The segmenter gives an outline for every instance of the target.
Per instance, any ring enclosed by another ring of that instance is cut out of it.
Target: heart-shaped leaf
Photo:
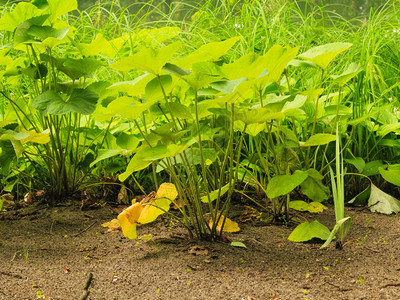
[[[308,241],[314,238],[317,238],[323,240],[327,240],[330,234],[330,232],[328,228],[316,220],[315,220],[311,222],[312,223],[306,222],[302,223],[297,226],[288,237],[288,240],[295,242],[303,242]]]

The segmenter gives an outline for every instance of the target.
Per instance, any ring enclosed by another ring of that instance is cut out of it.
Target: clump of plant
[[[2,83],[0,92],[5,103],[0,123],[1,151],[0,159],[1,165],[1,172],[5,181],[9,180],[10,168],[14,168],[19,176],[18,182],[23,176],[30,183],[26,185],[27,190],[33,186],[44,188],[48,193],[56,198],[62,198],[71,194],[79,188],[80,184],[86,180],[90,171],[89,164],[94,159],[97,147],[101,145],[105,132],[96,126],[90,115],[95,111],[101,94],[107,83],[96,82],[93,76],[97,70],[105,66],[105,62],[93,56],[85,58],[75,46],[74,37],[74,28],[64,21],[63,15],[77,8],[77,2],[73,0],[65,1],[50,0],[44,1],[21,2],[10,12],[5,12],[0,21],[0,29],[7,32],[10,43],[3,46],[0,55],[3,68],[1,72]],[[79,49],[85,48],[83,43]]]

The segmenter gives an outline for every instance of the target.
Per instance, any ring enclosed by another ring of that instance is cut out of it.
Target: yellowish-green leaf
[[[45,144],[49,142],[50,140],[50,138],[49,133],[46,132],[42,133],[38,133],[34,131],[26,131],[22,129],[21,131],[29,134],[29,136],[21,140],[21,143],[24,144],[31,142],[41,144]]]
[[[124,58],[111,65],[113,69],[126,72],[131,70],[136,69],[149,72],[155,75],[160,74],[163,67],[181,46],[180,42],[176,42],[158,50],[151,48],[147,48],[136,54],[132,56]]]
[[[315,202],[307,203],[304,201],[298,200],[294,200],[296,201],[290,201],[289,206],[292,210],[293,209],[300,211],[307,211],[313,213],[318,213],[322,212],[328,208],[324,205],[318,202]]]
[[[111,221],[103,223],[104,224],[101,224],[102,227],[109,228],[117,228],[121,226],[119,220],[117,219],[112,219]]]
[[[145,206],[142,211],[138,220],[138,223],[145,224],[152,222],[160,215],[164,213],[169,210],[171,202],[171,200],[167,198],[158,198],[145,205]]]
[[[167,198],[171,200],[175,200],[178,195],[177,189],[173,183],[162,183],[159,187],[156,194],[156,198]]]
[[[222,230],[225,232],[236,232],[240,231],[240,228],[237,223],[229,219],[230,218],[226,218],[223,216],[225,215],[221,215],[221,216],[218,223],[216,227],[217,231],[221,232],[222,225],[224,226]],[[211,218],[209,221],[209,226],[212,227],[213,225],[213,221]],[[225,221],[223,225],[224,217]],[[219,216],[218,214],[218,216],[217,219]]]
[[[52,17],[51,21],[53,22],[58,18],[63,15],[78,8],[77,0],[47,0],[48,4],[48,9],[50,12]]]
[[[134,239],[137,237],[136,228],[136,224],[140,216],[143,209],[144,209],[142,205],[139,203],[135,203],[126,209],[120,214],[118,216],[118,220],[122,229],[124,236],[130,239]]]
[[[222,187],[221,186],[221,191],[218,189],[210,192],[208,196],[207,195],[202,197],[201,196],[201,201],[205,203],[211,202],[217,199],[218,197],[219,192],[221,197],[222,196],[229,190],[229,183]]]
[[[206,44],[202,46],[184,58],[175,63],[175,64],[184,69],[190,69],[194,63],[206,61],[215,61],[219,59],[223,55],[242,37],[238,36],[219,42],[214,42]]]
[[[312,48],[305,52],[298,56],[299,57],[310,61],[321,67],[321,68],[325,70],[331,61],[340,53],[346,50],[352,46],[352,43],[347,43],[335,42],[337,43],[332,43],[319,46]]]
[[[326,240],[330,237],[330,232],[328,228],[316,220],[315,220],[311,222],[312,223],[306,222],[302,223],[297,226],[288,237],[288,240],[295,242],[303,242],[308,241],[314,238],[318,238],[322,240]]]
[[[316,134],[312,136],[305,142],[300,144],[305,147],[308,146],[315,146],[324,145],[336,140],[336,136],[332,134],[324,134],[320,133],[322,134]]]
[[[27,20],[31,19],[31,18],[46,14],[46,12],[37,8],[36,6],[30,3],[24,2],[19,2],[15,7],[12,12],[4,12],[3,16],[0,19],[0,30],[14,31],[16,27],[23,23]]]

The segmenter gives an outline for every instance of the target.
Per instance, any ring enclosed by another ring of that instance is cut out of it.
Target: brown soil
[[[139,236],[153,234],[151,239],[127,240],[121,232],[109,233],[100,225],[117,215],[108,208],[86,211],[71,207],[31,207],[14,211],[0,213],[0,299],[79,299],[84,293],[85,283],[90,283],[88,299],[302,299],[398,299],[400,295],[400,267],[399,260],[400,246],[399,217],[372,214],[364,210],[354,209],[346,211],[353,219],[351,231],[343,250],[336,250],[333,242],[327,249],[319,250],[320,244],[302,244],[290,242],[287,238],[293,228],[281,226],[257,226],[241,223],[242,232],[227,235],[233,241],[243,242],[248,249],[234,247],[227,243],[188,242],[182,230],[165,218],[155,223],[138,228]],[[334,223],[333,208],[320,215],[303,215],[311,220],[317,219],[331,229]],[[94,279],[88,281],[91,272]]]

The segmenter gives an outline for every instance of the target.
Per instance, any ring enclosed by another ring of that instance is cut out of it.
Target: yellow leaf
[[[152,222],[160,215],[169,210],[170,205],[171,201],[169,199],[165,198],[159,198],[154,200],[153,200],[143,208],[143,211],[142,211],[138,220],[138,223],[144,224]]]
[[[240,231],[240,228],[237,223],[233,221],[226,217],[223,229],[224,232],[236,232]],[[224,215],[222,215],[217,225],[217,231],[221,231],[222,223],[223,225]],[[211,218],[209,221],[209,226],[212,227],[213,225],[213,221]],[[217,219],[219,216],[218,214],[218,216]]]
[[[144,235],[139,238],[142,240],[151,240],[153,238],[152,234],[146,234],[148,235]]]
[[[38,133],[34,131],[27,131],[23,129],[21,129],[21,132],[25,132],[29,134],[29,136],[21,140],[21,143],[24,144],[29,143],[27,142],[32,142],[40,144],[45,144],[49,142],[50,140],[50,138],[49,133]]]
[[[120,214],[118,216],[118,220],[122,229],[124,236],[130,239],[134,239],[137,237],[136,228],[136,223],[138,220],[143,209],[143,206],[139,203],[135,203],[126,209]]]
[[[159,188],[156,194],[156,198],[167,198],[171,200],[175,200],[175,199],[178,195],[178,193],[174,184],[172,183],[162,183]]]
[[[114,219],[108,222],[103,223],[101,226],[107,228],[115,228],[120,226],[120,224],[118,220],[119,219]]]

